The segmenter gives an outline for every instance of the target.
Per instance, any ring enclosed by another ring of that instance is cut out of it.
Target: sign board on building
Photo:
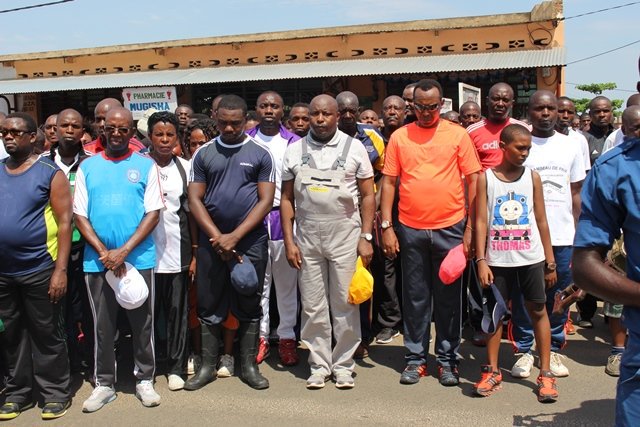
[[[176,89],[173,85],[168,87],[157,87],[131,88],[123,89],[124,107],[128,109],[132,112],[134,121],[142,118],[145,111],[151,108],[154,108],[159,111],[163,111],[174,112],[178,105],[177,102]]]

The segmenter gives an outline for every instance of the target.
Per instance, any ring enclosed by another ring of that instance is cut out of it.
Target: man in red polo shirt
[[[105,132],[104,130],[105,118],[108,111],[114,108],[122,108],[122,105],[120,101],[114,98],[105,98],[97,104],[94,110],[94,127],[98,135],[96,139],[89,143],[84,145],[85,152],[92,154],[96,154],[105,150],[106,145]],[[134,151],[140,151],[146,147],[138,140],[132,136],[129,142],[129,148]]]

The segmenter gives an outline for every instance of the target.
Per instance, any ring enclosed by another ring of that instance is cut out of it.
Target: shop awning
[[[350,76],[405,74],[414,74],[440,72],[492,70],[561,66],[565,65],[565,49],[560,47],[535,50],[521,50],[510,52],[497,52],[441,55],[412,57],[387,57],[364,59],[268,64],[207,68],[200,68],[123,73],[26,79],[0,80],[0,94],[34,93],[93,89],[161,86],[272,80]]]

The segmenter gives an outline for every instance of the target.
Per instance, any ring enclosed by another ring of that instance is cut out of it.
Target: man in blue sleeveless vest
[[[0,420],[14,419],[25,409],[33,406],[32,393],[33,383],[37,384],[45,403],[42,413],[42,419],[51,419],[63,416],[70,405],[69,366],[64,334],[64,320],[62,299],[66,292],[67,280],[67,265],[71,244],[71,198],[68,180],[52,161],[38,157],[33,151],[37,129],[35,121],[26,113],[12,113],[0,124],[0,134],[4,139],[4,145],[10,157],[0,162],[0,253],[0,317],[7,328],[0,336],[0,349],[9,369],[5,402],[0,408]]]

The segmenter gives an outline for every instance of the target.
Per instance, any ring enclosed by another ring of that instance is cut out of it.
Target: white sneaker
[[[522,353],[511,369],[511,376],[518,378],[526,378],[530,376],[531,372],[534,362],[534,356],[530,353]]]
[[[219,366],[217,372],[217,376],[222,378],[226,377],[230,377],[234,375],[234,356],[227,354],[223,354],[220,359]]]
[[[136,386],[136,397],[142,402],[143,406],[148,407],[154,407],[160,405],[160,396],[156,393],[154,389],[153,382],[149,380],[141,380]]]
[[[185,383],[184,379],[180,376],[175,374],[169,374],[167,380],[168,378],[168,386],[169,390],[174,391],[182,390],[184,387],[184,383]]]
[[[95,387],[90,396],[90,397],[85,400],[82,407],[82,411],[86,413],[94,412],[102,408],[106,404],[111,402],[116,399],[117,395],[113,387],[101,386]]]
[[[566,357],[562,355],[555,352],[551,352],[550,359],[550,371],[553,373],[555,377],[565,377],[569,376],[569,371],[567,367],[563,364],[562,359]]]

